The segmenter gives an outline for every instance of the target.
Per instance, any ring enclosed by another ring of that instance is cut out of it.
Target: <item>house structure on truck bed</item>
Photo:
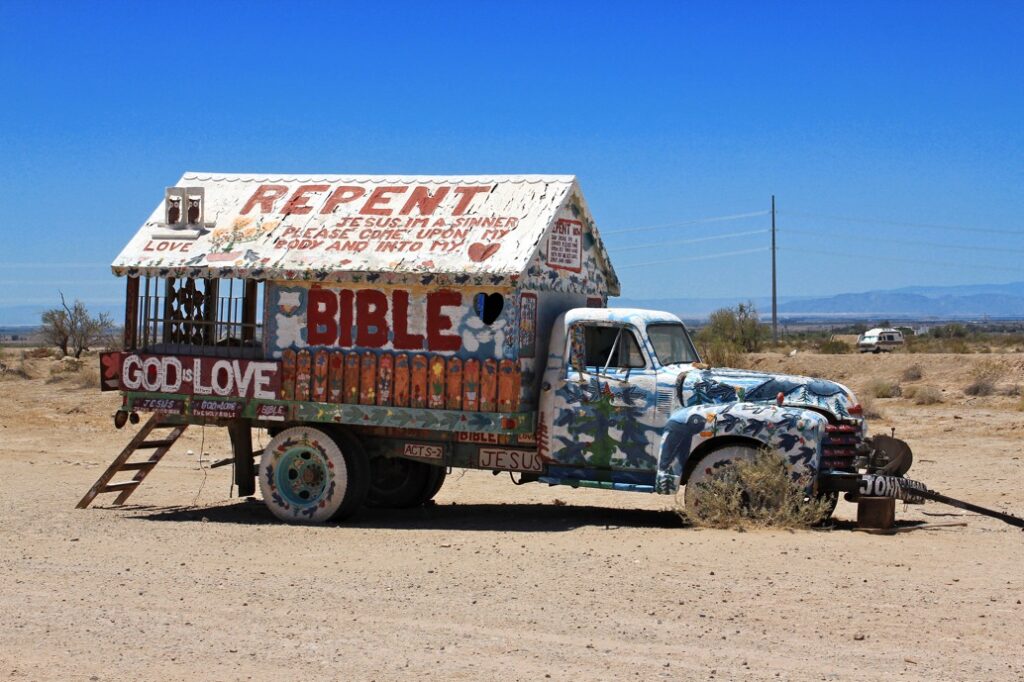
[[[414,430],[441,431],[460,441],[498,445],[529,444],[531,451],[496,451],[473,457],[496,469],[539,470],[535,441],[538,388],[553,319],[570,307],[603,307],[620,286],[576,181],[573,176],[273,176],[185,173],[113,263],[113,272],[127,279],[124,351],[104,358],[103,388],[126,391],[125,412],[150,411],[213,424],[241,420],[258,425],[310,422],[357,425],[381,435],[402,428],[402,455],[440,462],[441,447],[407,439]],[[252,492],[242,465],[241,492]]]

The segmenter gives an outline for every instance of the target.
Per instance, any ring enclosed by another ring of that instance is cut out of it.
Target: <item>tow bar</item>
[[[1000,520],[1010,525],[1024,530],[1024,519],[1011,514],[987,508],[941,494],[931,490],[923,483],[902,477],[889,475],[830,472],[823,475],[820,480],[821,488],[827,491],[845,492],[847,501],[855,502],[862,498],[884,498],[897,499],[910,504],[922,504],[926,500],[934,501]]]

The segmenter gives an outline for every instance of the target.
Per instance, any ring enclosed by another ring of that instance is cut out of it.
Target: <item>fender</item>
[[[738,440],[763,444],[785,457],[794,476],[808,475],[814,481],[821,457],[821,442],[826,431],[827,418],[816,411],[794,407],[760,403],[736,402],[724,404],[699,405],[679,409],[670,417],[662,434],[656,481],[656,492],[670,494],[677,490],[683,477],[703,454],[714,448],[717,440],[724,445]]]

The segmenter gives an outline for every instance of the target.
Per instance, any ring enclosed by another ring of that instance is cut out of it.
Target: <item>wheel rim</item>
[[[277,465],[276,486],[278,491],[291,505],[304,506],[318,502],[326,490],[330,476],[330,466],[325,454],[316,449],[304,446],[288,449],[281,457]]]

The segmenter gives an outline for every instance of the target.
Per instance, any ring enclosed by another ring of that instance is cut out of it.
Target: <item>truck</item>
[[[859,335],[857,342],[857,347],[860,353],[872,352],[876,354],[895,350],[903,346],[904,340],[902,331],[894,328],[872,328]]]
[[[507,473],[516,482],[672,495],[681,490],[688,512],[699,512],[705,485],[723,466],[767,449],[779,455],[795,480],[806,481],[807,498],[869,495],[918,502],[920,485],[903,478],[912,460],[909,445],[889,435],[869,436],[862,407],[847,386],[819,378],[712,367],[702,361],[683,321],[668,312],[607,307],[620,292],[619,280],[575,176],[384,176],[185,173],[112,263],[113,274],[126,279],[124,347],[101,355],[101,389],[121,392],[122,402],[113,419],[118,428],[148,412],[148,421],[79,503],[84,508],[100,493],[118,492],[115,505],[125,501],[189,425],[225,427],[230,435],[235,483],[241,496],[260,494],[272,514],[286,522],[315,523],[346,519],[364,505],[409,509],[433,499],[454,467]],[[253,448],[253,429],[266,429],[270,440],[260,451]],[[120,471],[135,472],[128,481],[112,481]],[[146,460],[130,461],[136,451],[151,452]]]

